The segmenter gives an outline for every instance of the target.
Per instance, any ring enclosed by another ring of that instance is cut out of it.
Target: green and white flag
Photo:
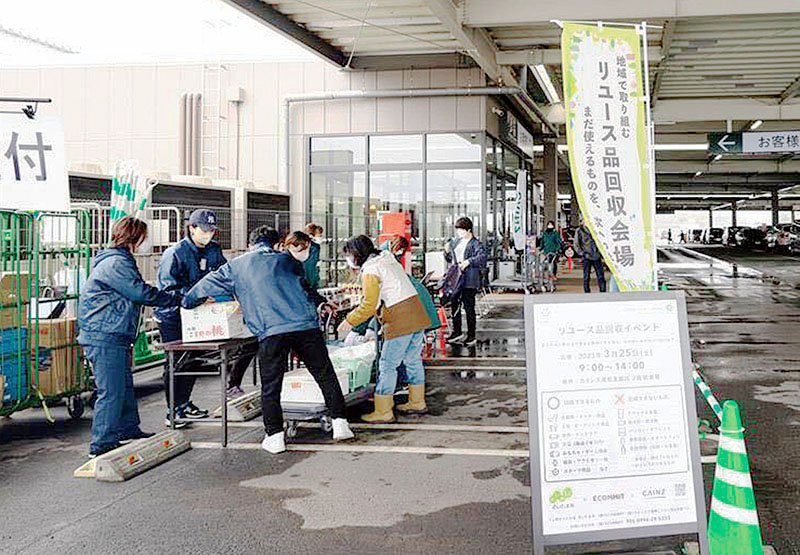
[[[620,28],[605,26],[564,23],[562,38],[564,99],[572,180],[584,220],[622,291],[657,290],[656,247],[654,233],[655,189],[650,166],[650,144],[645,113],[645,94],[642,75],[641,38],[636,28]]]
[[[149,191],[155,183],[144,179],[138,174],[136,161],[126,161],[117,163],[112,185],[111,202],[111,223],[127,216],[139,217],[146,207]]]

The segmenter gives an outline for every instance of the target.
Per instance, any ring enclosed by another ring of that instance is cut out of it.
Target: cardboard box
[[[282,387],[281,402],[324,403],[324,398],[320,389],[313,377],[306,369],[300,369],[285,373]],[[350,392],[349,387],[349,373],[347,369],[336,371],[336,375],[340,385],[343,395],[347,395]]]
[[[65,318],[63,319],[39,320],[38,329],[38,389],[45,395],[58,395],[79,385],[81,372],[80,355],[80,347],[76,344],[77,318]],[[31,353],[35,357],[36,341],[36,336],[31,336]],[[32,376],[32,382],[37,384],[37,376]]]
[[[0,393],[3,403],[8,403],[19,400],[21,386],[21,395],[23,399],[27,396],[28,389],[27,385],[28,373],[27,362],[23,355],[22,368],[19,367],[19,357],[15,355],[0,356],[0,376],[3,382],[0,388]]]
[[[193,342],[201,342],[252,337],[252,334],[246,326],[243,319],[239,303],[235,301],[228,301],[203,304],[192,310],[181,309],[182,333],[182,341],[186,343]]]
[[[77,318],[61,318],[59,319],[43,319],[38,321],[38,344],[40,348],[45,347],[50,348],[65,347],[76,343],[77,327]],[[32,329],[31,340],[31,349],[35,348],[36,344],[36,338],[33,334]],[[34,329],[37,326],[33,325]]]
[[[17,272],[0,272],[0,305],[10,305],[15,303],[18,292],[22,300],[22,303],[26,303],[30,297],[29,285],[30,283],[30,274],[26,272],[19,272],[19,281]]]
[[[59,395],[80,385],[81,370],[80,357],[80,349],[77,345],[59,348],[40,348],[38,360],[38,389],[44,396],[54,396]],[[36,384],[36,377],[32,377],[32,381]]]
[[[5,330],[10,328],[25,327],[27,326],[27,319],[23,318],[20,318],[20,313],[16,307],[11,308],[0,308],[0,330]],[[25,306],[22,311],[26,311]]]

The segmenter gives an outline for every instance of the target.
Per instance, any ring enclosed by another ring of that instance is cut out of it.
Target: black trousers
[[[241,387],[245,373],[255,357],[255,353],[251,355],[243,356],[236,361],[233,366],[228,377],[228,388],[235,387]]]
[[[199,358],[207,356],[209,353],[202,351],[188,351],[179,356],[180,362],[175,369],[174,385],[175,389],[175,408],[182,407],[190,401],[194,385],[197,377],[182,375],[186,373],[213,371],[214,369],[209,367]],[[255,355],[240,357],[234,364],[229,376],[228,387],[240,386],[244,375]],[[172,322],[163,322],[159,324],[162,342],[176,341],[182,338],[181,324]],[[166,400],[169,406],[169,378],[168,363],[165,359],[163,379]]]
[[[600,292],[606,292],[606,283],[604,275],[603,259],[592,260],[585,256],[582,258],[583,268],[584,291],[587,293],[591,292],[590,284],[592,267],[594,268]]]
[[[330,418],[340,418],[344,416],[344,397],[329,357],[322,332],[318,328],[268,337],[260,341],[258,354],[262,388],[261,393],[262,412],[266,433],[272,435],[283,431],[283,419],[280,401],[283,379],[288,367],[288,356],[291,351],[295,352],[311,374],[321,389]]]
[[[467,334],[469,338],[474,338],[476,334],[476,312],[475,312],[477,289],[467,288],[462,288],[458,294],[453,298],[451,307],[452,311],[453,331],[454,336],[462,334],[462,323],[461,308],[463,307],[466,313],[467,329]]]

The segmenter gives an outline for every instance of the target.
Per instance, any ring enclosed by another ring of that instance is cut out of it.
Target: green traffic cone
[[[738,404],[734,401],[726,401],[723,406],[722,420],[720,428],[720,436],[713,487],[708,528],[710,555],[746,555],[763,554],[759,522]]]

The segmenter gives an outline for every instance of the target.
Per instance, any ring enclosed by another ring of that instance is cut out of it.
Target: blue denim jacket
[[[112,345],[130,346],[135,340],[138,330],[138,319],[142,305],[164,307],[179,306],[181,295],[160,290],[145,283],[140,274],[133,257],[127,248],[112,248],[104,250],[97,254],[92,271],[80,295],[78,309],[79,343],[83,345],[107,346]]]
[[[232,260],[204,278],[188,291],[182,302],[183,308],[194,308],[210,297],[233,296],[240,302],[245,323],[251,332],[260,339],[281,334],[318,328],[320,324],[316,308],[326,300],[311,288],[305,278],[302,265],[287,253],[278,253],[266,246],[259,246],[254,250]]]
[[[487,257],[485,249],[483,245],[477,238],[473,237],[467,245],[463,258],[471,263],[463,273],[460,284],[460,288],[477,289],[481,289],[482,285],[482,274],[487,262]],[[456,261],[454,256],[455,248],[458,243],[457,239],[449,242],[451,249],[449,252],[445,250],[445,258],[448,263],[462,262],[464,261]]]
[[[213,241],[201,249],[196,246],[189,237],[185,238],[168,248],[162,255],[158,270],[157,285],[162,290],[179,292],[183,295],[192,287],[208,274],[220,268],[226,261],[219,244]],[[154,311],[156,319],[162,322],[171,321],[180,324],[180,313],[178,307],[168,307]]]

